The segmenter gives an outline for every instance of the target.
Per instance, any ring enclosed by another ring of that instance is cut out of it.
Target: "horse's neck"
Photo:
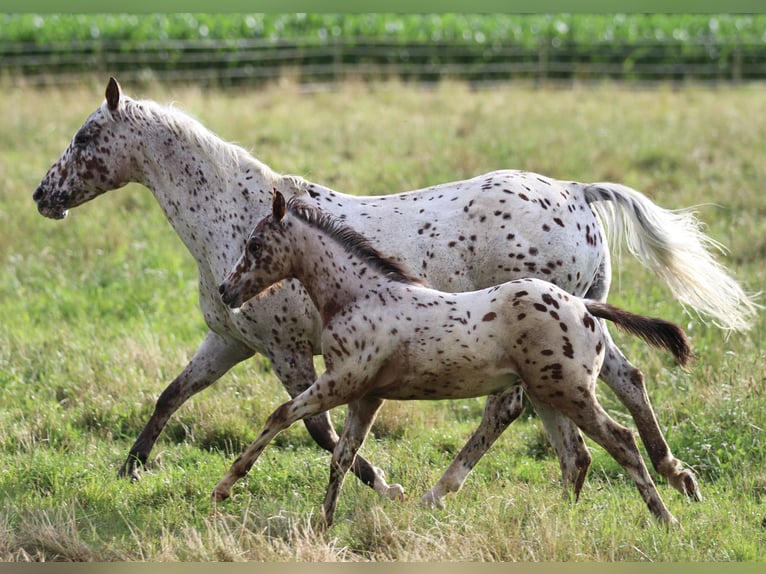
[[[169,221],[197,262],[202,274],[210,273],[211,280],[218,281],[223,277],[236,258],[236,251],[231,245],[241,245],[256,222],[264,215],[271,200],[271,193],[281,176],[237,147],[206,133],[199,137],[193,133],[157,123],[153,133],[145,132],[139,149],[137,180],[152,191]]]

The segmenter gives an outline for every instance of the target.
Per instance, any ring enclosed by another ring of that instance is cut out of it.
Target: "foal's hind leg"
[[[325,523],[328,527],[332,524],[338,498],[343,481],[363,442],[369,432],[377,414],[384,401],[376,398],[363,398],[349,404],[347,417],[342,434],[333,453],[331,464],[329,484],[323,507],[323,512]]]
[[[545,428],[549,439],[558,456],[563,480],[565,486],[572,486],[575,501],[578,501],[592,459],[578,427],[569,417],[563,415],[558,410],[530,395],[529,399]]]
[[[651,512],[659,519],[667,525],[677,524],[677,520],[672,515],[664,504],[646,467],[630,430],[620,425],[610,418],[597,401],[591,389],[591,393],[579,400],[577,405],[567,402],[562,406],[565,413],[573,419],[577,425],[581,427],[586,434],[608,451],[613,458],[623,467],[633,480]]]
[[[660,428],[645,388],[643,374],[627,360],[612,340],[607,330],[603,329],[604,336],[607,343],[604,363],[600,376],[613,390],[621,401],[629,410],[635,422],[640,436],[655,469],[668,480],[669,484],[687,496],[697,501],[702,500],[695,474],[673,456]]]

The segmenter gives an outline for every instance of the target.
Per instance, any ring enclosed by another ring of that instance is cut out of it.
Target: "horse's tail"
[[[702,232],[700,223],[691,210],[667,210],[660,207],[638,191],[617,183],[601,182],[581,185],[586,199],[607,229],[611,230],[613,244],[624,234],[628,249],[639,261],[662,279],[681,303],[711,317],[719,327],[730,330],[747,330],[759,306],[752,296],[745,293],[740,286],[714,257],[712,251],[726,252],[723,246]]]
[[[641,338],[653,347],[663,349],[671,353],[682,368],[688,365],[692,357],[692,351],[684,329],[674,323],[660,319],[635,314],[607,303],[591,300],[584,300],[586,308],[593,316],[611,321],[621,330]]]

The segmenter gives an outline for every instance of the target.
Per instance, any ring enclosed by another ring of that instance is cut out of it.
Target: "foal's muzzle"
[[[242,304],[241,297],[236,293],[232,293],[227,287],[226,281],[220,285],[218,289],[224,304],[233,309],[239,308]]]

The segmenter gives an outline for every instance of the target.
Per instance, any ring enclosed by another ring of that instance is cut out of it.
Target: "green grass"
[[[72,89],[41,91],[6,85],[0,93],[0,382],[0,560],[501,560],[762,561],[766,555],[766,460],[763,314],[750,332],[729,337],[685,314],[666,289],[626,254],[616,267],[611,301],[635,311],[666,317],[687,326],[698,360],[687,374],[674,368],[668,358],[625,336],[618,339],[626,354],[644,370],[655,409],[673,451],[697,471],[705,500],[691,504],[659,479],[660,493],[684,527],[670,532],[657,528],[625,473],[599,448],[593,447],[594,463],[578,505],[562,497],[558,466],[537,420],[527,414],[507,431],[444,510],[420,509],[417,498],[435,481],[479,421],[483,400],[430,403],[387,403],[362,452],[410,494],[404,504],[384,501],[351,477],[344,484],[335,525],[327,534],[315,531],[314,524],[327,481],[329,456],[315,448],[300,424],[280,436],[215,515],[208,500],[213,486],[286,394],[262,357],[241,365],[180,409],[161,436],[144,479],[135,485],[115,478],[117,469],[152,410],[157,395],[187,362],[206,331],[197,307],[195,265],[146,189],[131,185],[74,210],[63,223],[38,216],[30,196],[41,177],[103,95],[102,81]],[[510,86],[477,93],[453,83],[426,92],[401,84],[348,85],[333,93],[300,94],[288,84],[257,92],[217,92],[188,87],[122,87],[131,95],[177,102],[227,139],[240,142],[280,172],[298,174],[352,193],[385,193],[429,185],[503,167],[526,168],[564,179],[616,180],[638,188],[668,209],[696,204],[710,234],[731,249],[724,262],[751,291],[765,285],[766,94],[763,87],[634,91],[615,86],[549,90]],[[620,422],[631,424],[629,415],[607,390],[601,389],[601,400]]]

